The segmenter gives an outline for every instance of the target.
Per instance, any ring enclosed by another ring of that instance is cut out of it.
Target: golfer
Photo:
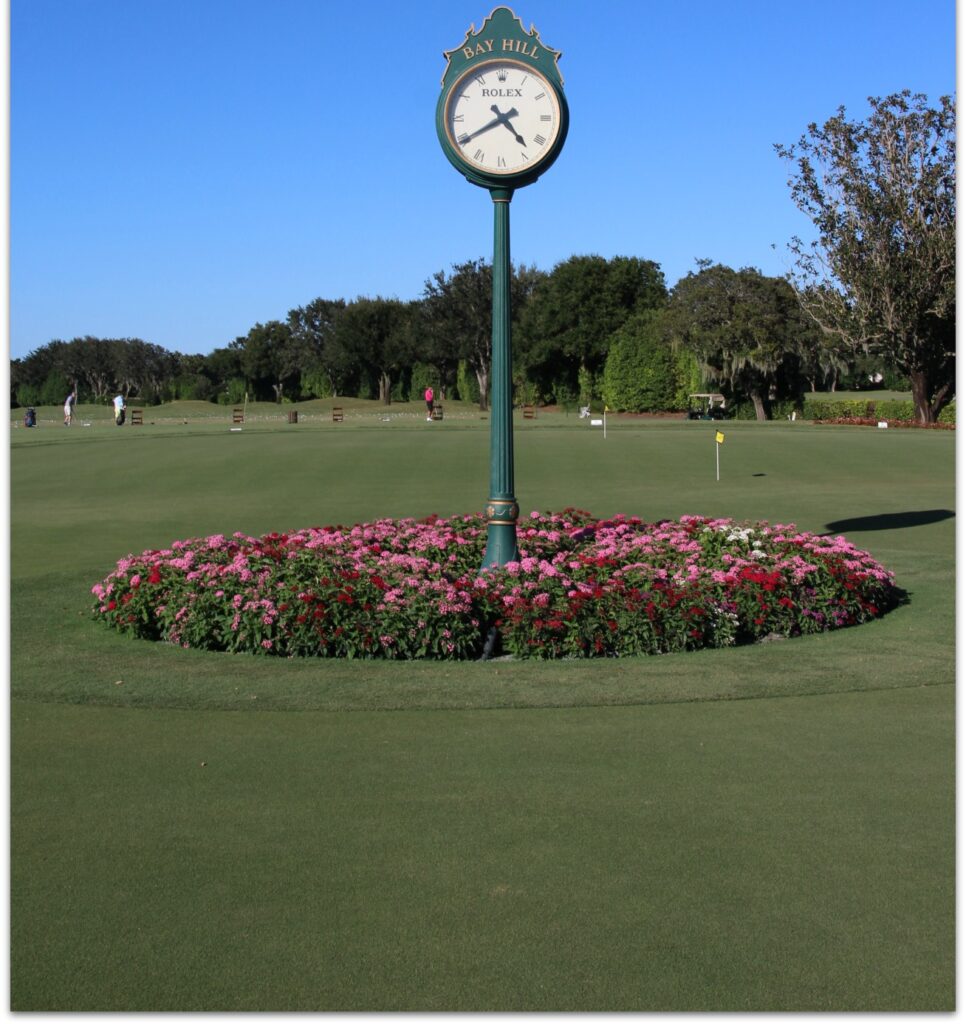
[[[424,397],[427,407],[427,421],[431,421],[432,417],[434,397],[433,387],[429,386],[425,389]]]

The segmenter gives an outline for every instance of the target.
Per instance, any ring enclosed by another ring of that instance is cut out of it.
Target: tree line
[[[511,269],[514,401],[523,404],[589,405],[598,400],[616,411],[668,411],[686,408],[689,393],[713,388],[763,419],[800,402],[806,390],[832,390],[877,377],[880,383],[911,389],[920,421],[932,422],[955,393],[955,109],[947,96],[932,110],[924,97],[906,92],[870,101],[873,113],[864,121],[848,121],[842,109],[822,126],[813,124],[796,144],[775,149],[792,166],[789,183],[793,200],[816,227],[814,242],[791,241],[794,269],[786,279],[699,259],[694,270],[669,289],[658,263],[642,258],[574,255],[546,271],[520,265]],[[117,392],[146,404],[187,399],[235,404],[245,399],[280,402],[329,397],[372,398],[387,403],[420,398],[427,384],[448,397],[489,406],[492,273],[489,262],[477,258],[434,273],[415,301],[376,297],[315,299],[205,355],[181,355],[137,338],[56,340],[11,363],[12,401],[19,405],[59,404],[75,386],[81,401],[106,402]]]

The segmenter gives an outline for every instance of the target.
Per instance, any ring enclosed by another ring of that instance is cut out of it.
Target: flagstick
[[[603,415],[603,436],[606,441],[607,434],[607,419],[606,415],[607,411],[606,406]]]
[[[720,445],[716,439],[715,443],[716,457],[716,481],[720,481]]]

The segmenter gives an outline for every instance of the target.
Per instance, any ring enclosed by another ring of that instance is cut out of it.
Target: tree
[[[766,277],[753,267],[736,271],[721,264],[699,261],[699,273],[690,273],[673,288],[666,319],[670,336],[697,356],[708,379],[719,384],[734,397],[747,397],[753,402],[758,420],[770,419],[770,402],[783,398],[801,399],[800,355],[815,344],[815,333],[801,309],[792,286],[782,278]]]
[[[602,399],[614,411],[659,412],[686,408],[689,394],[698,390],[700,372],[694,355],[681,347],[673,347],[666,338],[666,310],[649,310],[635,315],[619,328],[609,340],[602,382]]]
[[[447,349],[457,361],[465,359],[475,375],[479,385],[479,408],[484,411],[488,408],[488,393],[491,362],[492,310],[492,267],[480,259],[453,266],[450,277],[440,270],[425,282],[421,308],[421,319],[434,350]]]
[[[347,374],[347,368],[341,354],[333,344],[334,329],[337,318],[345,308],[345,301],[317,298],[307,305],[290,311],[287,320],[298,355],[301,372],[300,382],[303,392],[309,392],[314,397],[322,397],[324,392],[336,397],[345,386]]]
[[[521,323],[525,356],[534,376],[539,378],[544,391],[553,391],[559,401],[564,390],[577,394],[580,376],[597,375],[602,370],[610,336],[633,314],[662,306],[668,297],[663,274],[655,262],[622,256],[609,260],[597,255],[572,256],[559,264],[535,288]]]
[[[951,97],[941,97],[938,109],[928,107],[926,96],[905,91],[882,98],[870,97],[871,113],[866,121],[847,121],[844,106],[822,126],[812,123],[796,145],[774,147],[781,157],[796,164],[788,182],[795,205],[813,221],[819,236],[809,244],[796,237],[789,245],[797,266],[792,276],[801,304],[836,349],[879,355],[910,378],[918,420],[931,423],[955,394],[955,105]]]
[[[114,364],[114,349],[110,341],[89,336],[82,338],[75,338],[67,345],[61,357],[62,361],[60,367],[70,380],[83,382],[95,402],[106,402],[109,392],[117,387],[117,376]]]
[[[281,404],[286,387],[294,387],[299,381],[299,351],[293,342],[292,331],[288,324],[277,321],[270,321],[266,324],[257,323],[245,337],[236,339],[235,343],[241,351],[240,363],[242,371],[258,397],[267,385],[271,387],[276,402]]]
[[[392,385],[411,360],[410,312],[407,306],[399,300],[361,297],[350,303],[335,322],[333,344],[346,353],[352,353],[364,366],[376,381],[380,401],[387,405],[391,404]]]

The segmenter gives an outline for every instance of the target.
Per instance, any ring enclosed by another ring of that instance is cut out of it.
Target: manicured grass
[[[88,619],[89,588],[120,556],[189,536],[479,510],[487,499],[488,425],[473,414],[432,424],[362,415],[345,423],[254,421],[233,434],[227,421],[11,432],[11,873],[11,1004],[18,1010],[950,1009],[953,1004],[953,435],[944,433],[745,423],[726,424],[719,483],[714,480],[714,424],[608,419],[608,433],[560,413],[516,424],[516,488],[522,507],[673,517],[689,512],[796,523],[804,530],[842,532],[896,572],[911,601],[879,622],[834,634],[730,651],[608,662],[427,664],[308,662],[198,654],[121,638]]]

